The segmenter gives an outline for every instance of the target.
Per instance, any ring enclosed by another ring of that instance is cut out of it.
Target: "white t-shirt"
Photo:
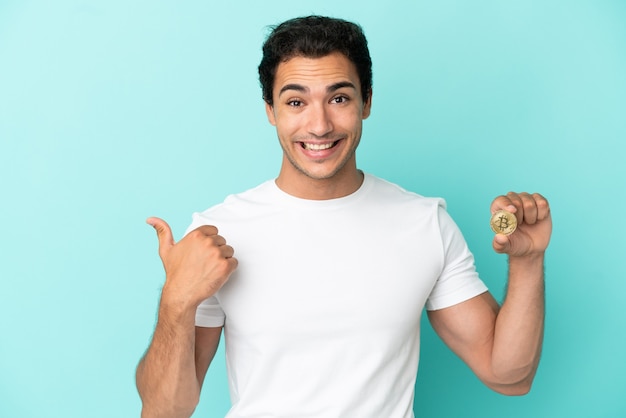
[[[205,327],[224,326],[227,364],[232,405],[228,417],[348,417],[399,418],[412,417],[414,387],[418,366],[420,319],[423,308],[440,309],[462,302],[487,290],[475,271],[474,260],[458,228],[446,212],[443,200],[419,196],[366,173],[364,182],[356,192],[343,198],[319,201],[299,199],[282,192],[272,180],[243,193],[230,196],[221,204],[193,216],[191,230],[205,224],[215,225],[234,249],[239,266],[218,294],[199,305],[195,324]]]

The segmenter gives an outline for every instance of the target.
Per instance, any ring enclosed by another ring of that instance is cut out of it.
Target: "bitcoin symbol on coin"
[[[499,233],[503,234],[508,235],[512,234],[516,229],[517,225],[517,220],[514,214],[510,212],[504,210],[500,210],[492,215],[490,223],[492,229],[495,233]]]
[[[504,231],[507,227],[508,229],[509,222],[507,218],[503,215],[502,215],[498,218],[497,223],[497,227],[500,231]]]

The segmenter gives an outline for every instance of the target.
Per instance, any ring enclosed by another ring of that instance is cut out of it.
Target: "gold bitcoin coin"
[[[512,234],[516,230],[517,224],[517,220],[514,214],[510,212],[503,210],[499,210],[492,215],[490,222],[491,229],[496,233],[507,235]]]

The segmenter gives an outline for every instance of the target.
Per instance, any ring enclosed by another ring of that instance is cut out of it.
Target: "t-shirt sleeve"
[[[216,297],[213,296],[201,302],[197,309],[195,319],[195,325],[199,327],[219,327],[224,325],[225,319],[225,315]]]
[[[479,277],[475,267],[474,259],[460,230],[445,209],[444,204],[440,204],[438,208],[438,217],[444,255],[444,264],[442,272],[429,296],[426,305],[426,310],[439,310],[460,303],[487,291],[487,287]]]
[[[195,325],[201,327],[219,327],[224,325],[225,319],[225,315],[216,296],[215,295],[200,303],[197,309],[195,319]],[[192,223],[186,230],[185,235],[197,228],[203,225],[211,224],[201,213],[194,213],[192,217]]]

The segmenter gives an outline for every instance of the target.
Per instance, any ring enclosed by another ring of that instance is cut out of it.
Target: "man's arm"
[[[201,328],[195,326],[195,315],[198,305],[205,299],[213,295],[223,285],[237,265],[237,261],[233,256],[233,250],[217,232],[216,227],[202,226],[190,233],[178,243],[174,243],[170,228],[165,221],[151,217],[148,222],[156,228],[159,240],[159,251],[166,273],[166,281],[162,292],[157,323],[151,344],[137,367],[136,381],[138,390],[143,403],[142,418],[169,417],[189,417],[197,406],[201,386],[220,339],[221,328]]]
[[[165,319],[159,313],[161,323],[157,324],[151,345],[137,367],[137,386],[143,402],[142,417],[190,417],[198,404],[201,387],[205,376],[219,344],[222,328],[206,328],[196,327],[192,324],[172,326],[169,319]]]
[[[493,238],[494,251],[509,254],[509,274],[507,294],[501,308],[488,292],[452,307],[428,312],[429,318],[435,331],[454,352],[459,355],[485,384],[497,392],[509,395],[522,395],[529,391],[538,366],[543,339],[544,317],[544,254],[550,238],[552,226],[548,202],[538,194],[511,193],[494,199],[491,209],[492,213],[503,208],[516,214],[518,229],[510,236],[498,234]]]

